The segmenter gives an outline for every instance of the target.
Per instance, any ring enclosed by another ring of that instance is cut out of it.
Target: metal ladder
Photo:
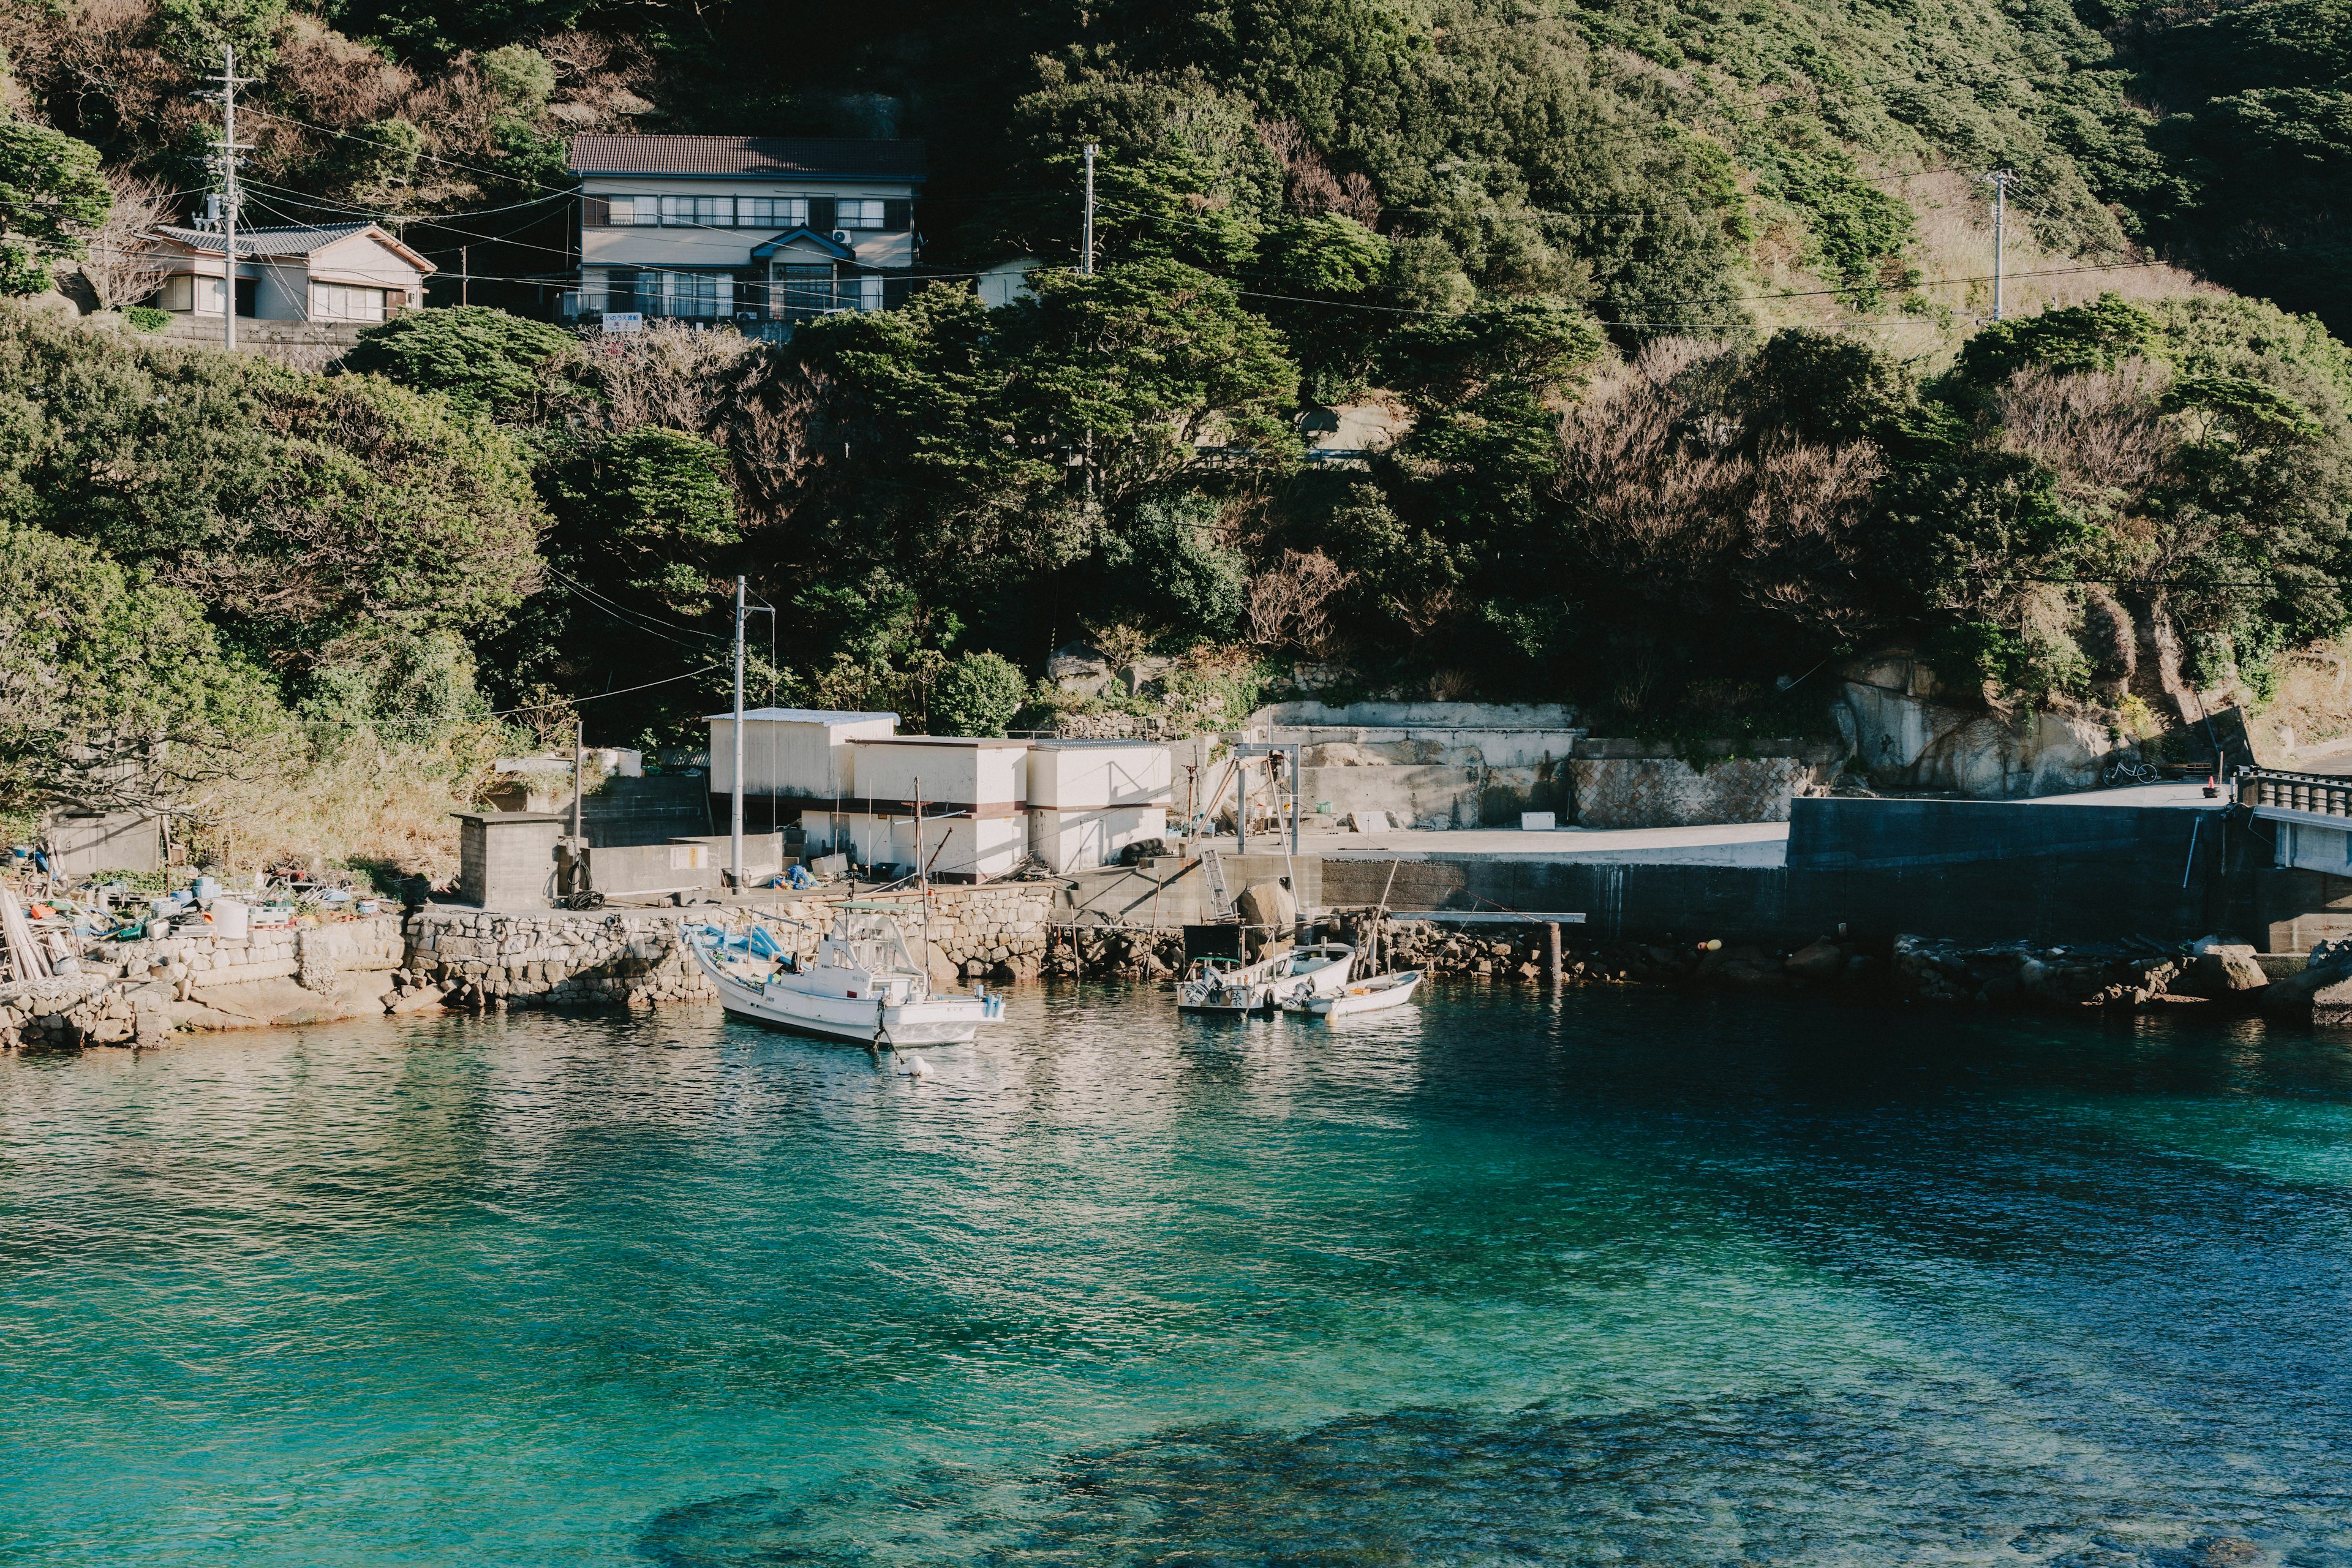
[[[1212,900],[1212,913],[1215,919],[1230,918],[1234,910],[1219,851],[1214,846],[1203,847],[1201,852],[1202,864]]]

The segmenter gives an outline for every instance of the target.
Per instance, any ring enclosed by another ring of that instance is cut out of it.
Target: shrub
[[[940,676],[932,702],[932,730],[940,734],[965,736],[1002,736],[1027,696],[1027,681],[1012,661],[991,650],[961,655],[950,661]]]
[[[132,330],[143,332],[161,332],[171,323],[171,315],[167,310],[147,306],[130,306],[122,311],[124,321]]]

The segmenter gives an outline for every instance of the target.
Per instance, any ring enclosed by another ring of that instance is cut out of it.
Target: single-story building
[[[238,317],[267,321],[371,324],[424,306],[424,279],[437,269],[429,260],[371,221],[339,226],[239,228],[236,234],[235,300]],[[226,240],[219,228],[164,226],[149,237],[169,268],[152,301],[165,310],[196,317],[221,317],[227,268]]]

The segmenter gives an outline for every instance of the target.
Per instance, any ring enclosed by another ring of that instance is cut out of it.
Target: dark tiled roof
[[[239,257],[307,256],[331,244],[371,229],[376,226],[364,222],[341,226],[263,228],[239,228],[236,238]],[[163,225],[154,232],[195,249],[219,252],[224,247],[220,232]]]
[[[858,140],[668,134],[631,135],[583,132],[572,140],[570,166],[574,174],[757,175],[922,180],[926,170],[924,143],[910,140]]]

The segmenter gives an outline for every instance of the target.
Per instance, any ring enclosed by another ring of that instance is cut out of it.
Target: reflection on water
[[[1340,1025],[1181,1020],[1156,989],[1027,991],[993,1044],[925,1052],[935,1074],[917,1082],[858,1050],[756,1031],[704,1013],[385,1023],[0,1064],[0,1450],[10,1457],[0,1562],[276,1563],[2352,1563],[2352,1364],[2340,1327],[2352,1273],[2352,1052],[2327,1039],[2189,1019],[2070,1023],[1623,995],[1542,1000],[1459,992]]]

